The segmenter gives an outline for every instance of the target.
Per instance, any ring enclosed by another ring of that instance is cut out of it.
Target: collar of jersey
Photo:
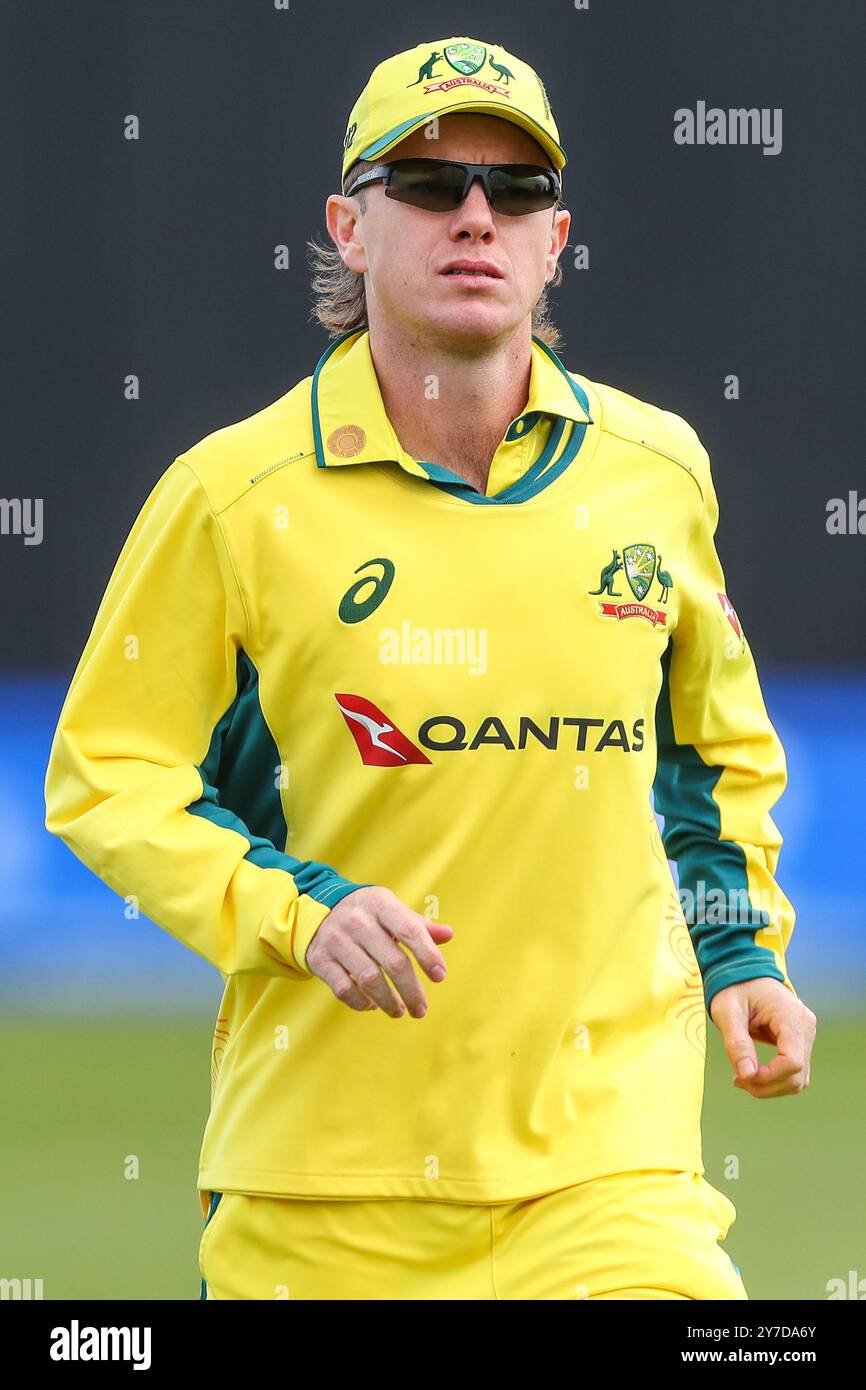
[[[432,463],[414,460],[401,446],[386,413],[370,350],[368,327],[348,332],[331,343],[317,364],[313,375],[311,399],[312,423],[317,466],[321,468],[368,462],[395,462],[404,469],[472,502],[491,503],[525,500],[558,475],[561,469],[548,466],[568,420],[573,421],[572,445],[581,443],[587,425],[592,424],[588,397],[580,385],[572,379],[554,351],[533,334],[529,393],[525,411],[510,424],[504,439],[512,442],[531,430],[543,413],[553,416],[556,422],[543,455],[518,479],[500,492],[487,498],[452,471]],[[355,427],[364,441],[356,453],[338,457],[327,448],[332,435]],[[564,450],[566,463],[574,456],[576,448]]]

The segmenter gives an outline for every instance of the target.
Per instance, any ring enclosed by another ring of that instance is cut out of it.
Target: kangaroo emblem
[[[419,74],[418,79],[414,82],[407,84],[407,87],[417,85],[423,81],[428,81],[432,79],[433,75],[433,68],[435,64],[443,55],[435,49],[419,70]]]
[[[662,555],[659,555],[657,564],[656,577],[662,589],[662,593],[659,601],[666,602],[670,588],[673,587],[673,581],[669,573],[661,568]]]
[[[614,548],[612,560],[600,572],[600,586],[597,590],[588,592],[595,595],[605,592],[610,596],[620,596],[620,592],[613,589],[614,575],[623,567],[618,551]]]
[[[490,65],[498,75],[501,80],[506,86],[514,75],[508,68],[501,64],[495,62],[491,55],[488,60]]]

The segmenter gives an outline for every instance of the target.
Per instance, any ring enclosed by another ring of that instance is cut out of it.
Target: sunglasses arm
[[[361,175],[344,191],[343,196],[352,196],[358,188],[370,183],[386,179],[390,166],[386,164],[382,164],[377,166]]]

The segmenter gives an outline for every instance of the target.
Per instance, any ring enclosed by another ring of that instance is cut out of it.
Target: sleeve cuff
[[[758,978],[772,978],[783,984],[796,996],[796,991],[787,974],[782,971],[774,959],[745,958],[725,964],[719,964],[710,969],[703,978],[706,1008],[711,1018],[711,1005],[715,995],[729,986]]]
[[[300,894],[292,905],[287,930],[272,931],[266,928],[260,935],[261,943],[306,978],[312,978],[312,973],[306,965],[306,951],[321,923],[339,901],[360,888],[375,885],[352,882],[338,875],[334,875],[311,892]]]

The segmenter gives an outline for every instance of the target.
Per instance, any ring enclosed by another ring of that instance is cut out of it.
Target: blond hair
[[[313,305],[309,316],[321,324],[333,339],[367,325],[367,311],[364,275],[347,267],[334,242],[320,243],[313,237],[306,242],[312,271],[311,284]],[[532,310],[531,332],[555,352],[563,347],[562,335],[552,320],[548,296],[548,285],[559,285],[564,277],[558,260],[554,275],[543,290]],[[354,162],[344,183],[352,182],[358,175],[374,167],[372,162],[361,159]],[[356,193],[362,214],[366,211],[366,187]]]

